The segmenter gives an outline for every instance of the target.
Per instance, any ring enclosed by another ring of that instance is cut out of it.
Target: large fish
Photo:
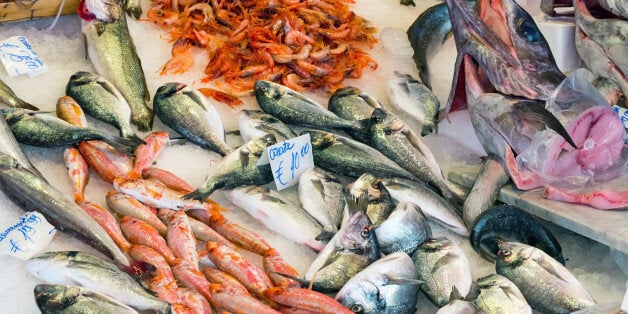
[[[234,150],[225,142],[225,134],[223,125],[219,115],[216,109],[206,97],[198,91],[182,83],[167,83],[158,89],[155,95],[153,103],[154,112],[163,123],[171,128],[193,143],[205,149],[218,152],[221,156],[225,156]]]
[[[108,314],[137,314],[138,312],[117,300],[89,289],[73,286],[38,284],[34,289],[35,299],[40,311],[45,314],[99,313]]]
[[[39,110],[38,108],[24,101],[15,95],[15,94],[12,90],[4,81],[0,80],[0,108],[20,108],[32,110]]]
[[[239,131],[244,141],[248,142],[249,140],[261,137],[267,134],[273,134],[278,141],[282,141],[299,136],[294,131],[278,119],[270,115],[258,110],[253,110],[243,109],[240,114],[238,120]]]
[[[118,20],[108,23],[96,20],[83,23],[83,32],[86,42],[88,56],[97,72],[115,85],[127,101],[131,109],[131,122],[137,126],[140,131],[150,131],[153,121],[153,112],[146,104],[150,98],[140,60],[136,52],[135,46],[129,32],[125,15],[121,14]]]
[[[421,135],[424,136],[432,132],[437,132],[437,126],[436,121],[440,107],[440,103],[437,97],[421,82],[417,80],[410,75],[400,73],[395,71],[393,75],[388,81],[387,94],[392,105],[396,108],[406,113],[420,124],[421,131]]]
[[[72,201],[68,200],[61,192],[38,176],[20,166],[16,160],[8,155],[0,153],[0,187],[7,197],[23,208],[40,212],[57,228],[63,231],[68,232],[112,258],[121,265],[127,267],[131,266],[131,262],[116,245],[109,235],[82,209]]]
[[[532,310],[523,295],[515,285],[510,280],[500,275],[493,274],[480,278],[473,284],[470,292],[466,299],[473,300],[473,303],[480,309],[482,313],[491,314],[505,313],[522,314],[531,314]]]

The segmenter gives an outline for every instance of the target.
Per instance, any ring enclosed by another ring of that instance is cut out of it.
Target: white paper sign
[[[312,148],[310,141],[310,134],[304,134],[304,135],[287,140],[268,147],[261,157],[257,164],[260,165],[270,163],[274,178],[277,190],[281,190],[297,183],[300,176],[306,170],[314,167]]]
[[[625,128],[628,129],[628,109],[623,108],[615,105],[616,106],[612,106],[613,110],[619,115],[623,123]]]
[[[10,255],[21,259],[26,260],[36,255],[51,241],[56,232],[56,228],[51,225],[40,213],[34,212],[28,212],[17,220],[17,222],[5,229],[0,235],[0,255]]]
[[[0,60],[4,65],[10,77],[17,76],[26,73],[31,77],[36,76],[44,72],[49,68],[47,66],[34,51],[24,36],[14,36],[0,42]]]

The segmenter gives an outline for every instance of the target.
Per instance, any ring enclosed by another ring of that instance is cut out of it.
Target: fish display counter
[[[118,80],[100,78],[139,75],[127,41],[118,45],[119,51],[98,52],[98,45],[85,48],[82,33],[90,44],[108,30],[91,26],[76,15],[62,16],[51,31],[46,29],[53,19],[0,24],[0,41],[22,35],[46,68],[39,73],[18,75],[0,70],[0,78],[24,101],[39,108],[39,113],[22,114],[4,109],[8,123],[57,115],[76,126],[54,121],[77,136],[76,125],[94,127],[97,131],[74,141],[76,154],[85,156],[103,141],[137,156],[133,163],[122,153],[102,159],[100,170],[91,169],[83,194],[76,191],[77,180],[67,176],[71,151],[66,144],[49,148],[19,145],[39,174],[24,170],[44,191],[23,194],[7,192],[0,196],[0,266],[2,313],[37,313],[42,307],[54,313],[56,286],[40,285],[54,279],[65,285],[84,287],[63,290],[77,308],[92,289],[103,310],[118,313],[149,309],[166,312],[164,298],[174,305],[173,312],[204,312],[210,305],[225,310],[270,311],[269,304],[286,312],[303,305],[295,300],[307,300],[334,313],[347,312],[368,313],[387,310],[411,313],[446,313],[467,307],[487,309],[507,305],[512,312],[562,312],[563,307],[618,310],[628,282],[628,211],[608,211],[541,198],[543,188],[523,192],[510,183],[491,197],[507,204],[495,206],[469,223],[458,212],[469,190],[483,190],[507,181],[507,177],[485,179],[485,188],[473,187],[478,172],[486,160],[486,143],[477,137],[468,110],[453,110],[437,124],[419,124],[412,106],[404,106],[406,91],[424,87],[431,96],[421,101],[436,105],[426,113],[435,116],[448,104],[458,57],[454,40],[437,41],[443,30],[425,30],[426,45],[443,45],[429,60],[429,91],[420,81],[427,77],[418,69],[406,33],[419,14],[443,2],[428,0],[406,7],[395,1],[361,1],[347,5],[358,17],[360,49],[348,45],[340,54],[353,56],[360,64],[342,72],[342,83],[299,71],[336,71],[325,66],[302,63],[301,50],[287,52],[271,45],[268,33],[250,31],[272,54],[278,69],[248,68],[237,61],[251,57],[243,52],[235,59],[225,52],[216,68],[206,67],[210,51],[171,37],[178,32],[166,11],[150,11],[163,2],[140,2],[144,13],[138,20],[125,17],[147,85],[117,90]],[[53,206],[30,201],[50,196],[53,188],[71,204],[73,198],[88,215],[105,211],[122,238],[111,237],[111,245],[125,252],[108,263],[106,243],[84,230],[83,222],[70,220],[83,214],[66,213],[49,222],[70,232],[46,230],[52,239],[41,252],[84,251],[44,255],[24,261],[36,247],[5,241],[13,238],[28,241],[21,215]],[[310,137],[302,156],[312,147],[315,170],[304,171],[296,185],[277,191],[269,164],[257,163],[266,147],[302,135]],[[99,106],[88,107],[93,96],[82,90],[92,88],[96,98],[118,109],[116,100],[128,97],[141,99],[121,114],[128,118],[123,126],[97,119]],[[549,286],[560,280],[571,283],[565,294],[576,295],[578,304],[563,304],[543,296],[533,296],[534,287]],[[426,158],[404,161],[397,142],[389,141],[391,134],[411,138],[412,148]],[[292,90],[271,82],[249,81],[250,74],[288,74],[278,79]],[[566,151],[570,141],[585,145],[568,126],[557,131]],[[281,98],[308,109],[291,116],[273,102]],[[115,156],[126,163],[128,179],[103,165]],[[216,278],[233,265],[243,267],[230,274],[244,293]],[[251,283],[237,274],[243,269],[265,269],[269,276],[254,273],[259,282]],[[144,267],[155,276],[141,280],[150,295],[128,274]],[[144,218],[131,217],[123,203],[141,201]],[[526,0],[518,2],[538,21],[540,3]],[[207,81],[209,73],[240,73],[218,84]],[[530,277],[517,272],[517,263],[533,269],[553,269]],[[2,157],[2,169],[23,169],[20,161]],[[170,277],[188,293],[173,297],[169,294]],[[294,40],[321,54],[315,43],[293,32]],[[80,103],[88,119],[75,119],[75,104],[66,95]],[[387,298],[388,306],[375,302],[369,288]],[[121,59],[125,60],[118,73],[103,74]],[[160,151],[158,156],[128,148],[140,146]],[[148,265],[131,261],[147,261],[150,253],[165,247]],[[214,7],[215,28],[220,29],[222,14]],[[339,39],[341,35],[321,32],[325,42]],[[509,142],[519,155],[526,156],[519,142]],[[291,30],[289,15],[277,28]],[[441,168],[445,182],[428,169]],[[540,110],[520,117],[547,116]],[[328,299],[296,285],[326,293]],[[617,180],[625,191],[626,172]],[[325,6],[326,1],[307,1],[308,5]],[[490,196],[481,195],[477,203],[491,202]],[[17,139],[30,138],[31,130],[27,129]],[[367,133],[361,132],[365,120],[371,124]],[[543,120],[554,132],[556,121]],[[459,58],[467,67],[482,66]],[[108,61],[94,64],[94,54]],[[123,295],[115,291],[130,282]],[[201,6],[195,10],[211,21]],[[473,91],[473,76],[465,78]],[[285,126],[287,118],[300,126]],[[347,60],[337,57],[339,68]],[[83,243],[74,234],[90,239]],[[417,176],[430,185],[415,182]],[[340,42],[329,46],[339,51]],[[244,30],[249,25],[237,19]],[[352,86],[333,94],[341,86]],[[216,90],[229,90],[230,96]]]

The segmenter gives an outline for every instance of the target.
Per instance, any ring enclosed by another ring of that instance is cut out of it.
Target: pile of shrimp
[[[372,47],[377,41],[374,28],[369,26],[367,21],[348,9],[349,0],[153,0],[154,6],[146,13],[149,20],[167,29],[173,42],[172,59],[162,67],[161,75],[168,73],[181,74],[193,67],[192,46],[204,48],[208,53],[209,59],[202,82],[215,81],[219,86],[224,84],[236,91],[251,91],[256,80],[269,80],[279,82],[295,90],[323,88],[331,93],[342,86],[344,78],[360,78],[365,67],[376,69],[378,64],[360,47]]]

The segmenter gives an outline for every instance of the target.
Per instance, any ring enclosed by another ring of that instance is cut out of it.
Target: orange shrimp
[[[162,66],[160,73],[160,75],[164,75],[170,72],[174,74],[181,74],[185,73],[191,69],[194,64],[194,59],[192,53],[192,46],[189,44],[187,39],[178,39],[174,44],[171,51],[172,57],[167,63]]]
[[[273,287],[266,290],[264,294],[273,301],[283,305],[323,314],[352,314],[353,312],[332,298],[324,294],[316,292],[312,290],[300,288],[291,288],[287,289],[279,287]]]
[[[192,231],[187,215],[182,211],[176,211],[167,220],[168,229],[167,236],[167,242],[175,257],[185,259],[198,269],[199,260],[196,248],[196,239]],[[160,209],[160,212],[167,211],[171,211],[168,209]]]
[[[125,238],[122,233],[115,217],[107,210],[101,206],[97,204],[87,201],[86,201],[79,204],[80,207],[102,227],[113,240],[116,244],[123,252],[127,252],[131,245]]]
[[[126,173],[117,168],[107,157],[106,155],[99,150],[93,147],[90,143],[86,142],[80,142],[78,146],[79,151],[89,166],[97,173],[99,177],[107,182],[111,183],[117,178],[127,179]]]
[[[281,274],[296,277],[298,276],[298,272],[292,267],[284,261],[280,254],[274,249],[270,248],[264,255],[263,258],[263,266],[265,271],[275,285],[275,286],[287,288],[294,287],[301,287],[300,283],[294,280],[280,275]]]
[[[153,132],[147,136],[144,140],[146,143],[138,146],[135,151],[135,155],[136,157],[134,166],[127,176],[132,179],[136,179],[141,178],[142,171],[152,165],[155,161],[165,146],[169,139],[169,136],[167,132]]]
[[[125,237],[134,244],[143,245],[150,247],[164,257],[168,264],[173,265],[175,259],[174,255],[166,243],[166,242],[152,226],[140,220],[128,216],[124,216],[120,222],[120,226]]]
[[[239,98],[230,94],[215,89],[209,88],[198,88],[197,90],[202,93],[206,97],[211,98],[220,102],[227,104],[231,108],[236,108],[242,105],[244,103]]]
[[[220,284],[210,284],[210,291],[217,305],[221,308],[233,313],[242,314],[265,314],[280,313],[262,302],[247,294],[235,294],[222,285]]]
[[[166,282],[174,282],[175,279],[172,273],[169,265],[164,258],[164,257],[151,248],[147,246],[141,245],[132,245],[128,251],[129,256],[135,260],[147,263],[154,266],[156,269],[153,273],[154,277],[160,276],[165,278]],[[166,300],[164,300],[170,302],[172,301]]]
[[[161,235],[165,236],[167,232],[167,227],[156,215],[152,208],[140,202],[134,198],[126,194],[116,191],[109,191],[105,198],[107,206],[116,213],[121,216],[127,216],[139,219],[147,223],[156,229]]]
[[[89,178],[88,173],[89,169],[87,163],[80,153],[76,148],[71,147],[64,150],[64,163],[68,171],[70,178],[72,182],[72,186],[74,194],[74,201],[79,204],[85,200],[84,191]]]

